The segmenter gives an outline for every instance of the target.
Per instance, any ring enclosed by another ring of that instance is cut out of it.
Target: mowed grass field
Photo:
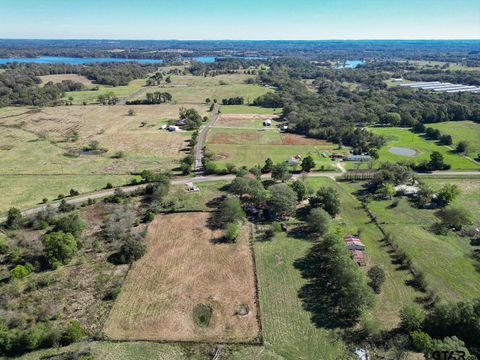
[[[377,134],[382,135],[386,138],[387,144],[379,150],[380,160],[384,162],[389,161],[393,162],[409,160],[418,163],[424,160],[430,161],[430,154],[434,151],[438,151],[443,155],[445,163],[450,164],[452,170],[476,170],[480,168],[480,165],[469,159],[455,153],[446,146],[439,145],[434,141],[425,140],[421,135],[414,133],[407,129],[401,128],[370,128],[371,131]],[[388,150],[392,147],[405,147],[413,149],[417,152],[415,156],[405,156],[394,154]]]
[[[334,163],[328,158],[322,158],[321,153],[327,150],[334,150],[337,146],[322,140],[312,139],[295,134],[281,133],[277,129],[271,128],[264,131],[260,131],[256,129],[212,128],[209,132],[207,140],[208,149],[214,152],[217,165],[221,167],[231,163],[237,166],[246,166],[251,167],[255,165],[263,165],[267,158],[271,158],[274,163],[287,161],[291,157],[297,155],[305,156],[311,155],[314,159],[319,170],[323,164],[324,167],[333,166]]]
[[[84,103],[89,104],[96,104],[98,96],[109,93],[113,93],[122,101],[136,98],[136,94],[141,94],[146,92],[146,79],[136,79],[131,81],[128,85],[114,87],[101,85],[97,85],[93,84],[92,89],[81,91],[65,92],[65,99],[73,98],[72,102],[76,105],[80,105]],[[98,87],[98,89],[94,90],[93,87]]]
[[[221,127],[244,128],[250,128],[270,130],[276,130],[278,133],[278,127],[287,122],[281,119],[278,115],[266,114],[221,114],[221,115],[216,122],[214,127]],[[272,123],[270,127],[263,126],[263,122],[266,120],[271,120]]]
[[[369,203],[369,207],[383,225],[386,230],[390,232],[397,243],[412,259],[414,265],[426,274],[426,278],[430,288],[434,290],[445,300],[455,300],[468,299],[480,296],[480,273],[475,269],[475,265],[471,257],[473,248],[468,237],[462,237],[452,232],[445,235],[436,235],[430,229],[438,220],[434,214],[436,210],[424,209],[417,209],[411,206],[407,199],[402,198],[396,208],[390,208],[391,200],[379,201],[373,201]],[[473,215],[477,226],[479,226],[480,181],[476,179],[469,180],[439,179],[426,179],[427,183],[431,183],[437,189],[445,183],[458,184],[463,194],[454,202],[458,205],[466,207]]]
[[[394,264],[390,255],[390,249],[387,243],[383,239],[383,235],[377,227],[371,221],[364,209],[354,195],[356,187],[347,182],[335,182],[328,178],[307,178],[307,184],[315,190],[322,186],[326,186],[334,188],[338,192],[341,203],[341,213],[338,222],[344,234],[359,234],[366,247],[367,266],[361,269],[366,273],[371,266],[376,265],[382,266],[385,271],[386,280],[382,287],[381,293],[376,296],[376,305],[372,313],[373,318],[377,321],[382,328],[389,329],[394,328],[398,325],[399,317],[399,310],[404,306],[413,302],[417,296],[422,295],[412,287],[405,284],[412,278],[410,273]]]
[[[172,82],[169,84],[164,83],[159,86],[147,87],[143,87],[142,90],[135,94],[134,98],[143,98],[147,92],[152,92],[156,91],[169,92],[173,97],[173,102],[177,103],[192,104],[204,104],[208,97],[212,102],[215,98],[220,104],[222,99],[240,96],[244,97],[246,103],[250,103],[258,97],[273,90],[256,84],[248,84],[244,82],[248,79],[255,77],[251,75],[237,74],[229,74],[227,75],[218,75],[214,77],[208,77],[188,75],[170,75]],[[132,86],[136,85],[131,83]]]
[[[88,192],[105,186],[108,181],[118,185],[130,178],[130,174],[144,169],[159,170],[171,170],[177,167],[179,160],[186,155],[182,150],[186,148],[191,132],[180,132],[172,133],[159,129],[161,125],[172,119],[178,118],[179,105],[135,106],[136,116],[127,116],[129,106],[68,106],[37,109],[15,108],[0,109],[0,167],[1,181],[6,194],[0,201],[0,212],[14,204],[21,207],[34,205],[44,197],[50,198],[59,194],[68,192],[70,188]],[[99,142],[100,146],[108,151],[102,154],[84,154],[74,157],[65,155],[70,151],[79,151],[93,140]],[[79,135],[78,141],[68,143],[67,136],[73,131],[77,131]],[[196,106],[202,115],[206,114],[206,107]],[[121,151],[124,155],[120,158],[113,158],[115,153]],[[17,175],[15,182],[8,175]]]
[[[147,251],[144,257],[137,261],[130,270],[122,290],[113,307],[104,329],[106,335],[111,339],[120,340],[198,341],[211,342],[248,342],[255,341],[259,335],[256,306],[253,261],[250,249],[248,225],[243,227],[241,235],[235,244],[218,243],[214,241],[221,236],[221,231],[213,231],[208,228],[210,213],[196,213],[160,215],[150,224],[147,237]],[[200,327],[194,323],[193,310],[199,304],[205,304],[213,310],[209,326]],[[246,315],[235,315],[242,305],[246,305],[249,311]]]
[[[468,151],[468,155],[476,159],[480,152],[480,124],[476,123],[472,121],[457,121],[453,122],[445,122],[432,124],[428,124],[428,126],[439,130],[443,134],[448,134],[452,136],[453,142],[452,148],[454,147],[461,141],[465,141],[469,144]]]

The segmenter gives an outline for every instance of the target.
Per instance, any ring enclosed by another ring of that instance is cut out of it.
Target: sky
[[[0,0],[0,38],[61,39],[138,39],[219,40],[223,39],[242,40],[313,40],[336,39],[480,39],[480,0],[236,0],[15,0]]]

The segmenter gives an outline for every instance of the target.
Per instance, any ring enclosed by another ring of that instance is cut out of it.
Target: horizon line
[[[0,41],[5,40],[27,40],[40,41],[44,40],[57,41],[83,41],[87,40],[98,41],[172,41],[185,42],[192,41],[190,42],[199,41],[219,41],[223,42],[232,41],[258,42],[271,41],[296,41],[300,42],[315,41],[480,41],[480,38],[352,38],[318,39],[173,39],[175,38],[167,39],[163,39],[119,38],[27,38],[29,37],[16,38],[0,37]]]

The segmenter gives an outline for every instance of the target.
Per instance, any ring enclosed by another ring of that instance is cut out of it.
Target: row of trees
[[[128,101],[125,103],[128,105],[151,105],[160,104],[172,101],[173,97],[172,96],[169,92],[157,92],[151,93],[147,92],[146,94],[146,98],[145,99],[141,99]]]

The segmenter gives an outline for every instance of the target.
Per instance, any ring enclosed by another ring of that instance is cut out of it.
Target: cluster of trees
[[[222,99],[222,104],[225,105],[243,105],[245,100],[244,99],[243,97],[230,97],[232,98],[228,98]]]
[[[49,82],[40,87],[41,80],[37,76],[24,74],[15,70],[11,70],[0,74],[0,107],[12,105],[37,106],[49,106],[63,104],[62,98],[64,97],[66,91],[78,91],[84,88],[83,84],[67,80],[57,83]]]
[[[147,86],[156,86],[160,85],[163,80],[165,79],[165,83],[169,84],[172,82],[171,77],[165,74],[166,73],[158,72],[158,70],[155,74],[148,77],[146,82]]]
[[[192,136],[189,143],[189,151],[188,155],[181,160],[180,165],[180,169],[183,175],[188,175],[191,173],[195,160],[194,149],[198,142],[199,133],[198,129],[192,133]]]
[[[106,92],[108,93],[98,95],[97,100],[99,104],[104,105],[114,105],[118,103],[119,102],[119,98],[116,96],[114,92]]]
[[[64,327],[54,327],[48,322],[42,322],[25,329],[11,329],[4,323],[0,321],[0,355],[9,356],[17,356],[30,351],[38,349],[55,347],[60,345],[65,346],[81,340],[84,334],[83,330],[77,321],[73,320]]]
[[[478,354],[480,351],[480,328],[478,324],[480,320],[480,299],[477,298],[470,301],[458,302],[449,302],[436,304],[431,310],[426,313],[418,307],[410,306],[405,307],[400,313],[401,321],[400,328],[406,333],[410,335],[411,344],[416,351],[423,352],[427,358],[431,358],[435,352],[447,351],[453,351],[455,355],[460,351],[464,351],[465,359],[472,354]],[[450,354],[446,353],[436,358],[443,359],[447,359]]]
[[[160,92],[148,93],[147,91],[146,95],[146,99],[142,99],[127,101],[126,104],[129,105],[150,105],[166,103],[171,101],[173,97],[172,96],[169,92]]]
[[[179,111],[179,115],[180,119],[185,119],[186,121],[185,125],[183,125],[184,128],[188,130],[193,130],[197,129],[201,126],[202,122],[207,120],[209,118],[204,118],[200,115],[196,109],[192,108],[185,108],[181,107]]]

